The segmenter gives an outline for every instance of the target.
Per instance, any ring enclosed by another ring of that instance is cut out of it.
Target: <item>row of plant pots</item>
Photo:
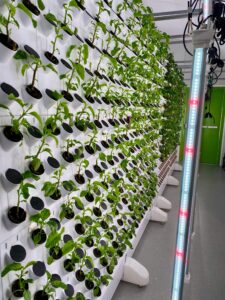
[[[16,274],[29,269],[29,273],[12,283],[11,292],[16,293],[19,287],[22,298],[31,291],[35,299],[60,299],[66,297],[83,300],[101,296],[103,287],[111,281],[111,276],[120,258],[131,245],[132,239],[156,192],[157,179],[154,172],[155,162],[158,158],[157,143],[160,118],[157,92],[150,92],[149,81],[144,81],[149,75],[149,69],[144,70],[147,59],[153,67],[154,61],[143,51],[137,56],[137,47],[124,37],[124,45],[128,50],[122,51],[119,31],[108,32],[108,26],[103,26],[101,20],[101,1],[99,1],[95,17],[87,8],[87,13],[93,20],[93,33],[83,39],[71,32],[66,23],[60,24],[55,16],[48,15],[49,19],[40,13],[42,20],[37,26],[45,24],[45,35],[55,31],[55,38],[64,30],[62,39],[58,37],[54,45],[65,41],[67,36],[74,36],[66,42],[74,43],[80,47],[76,55],[82,54],[82,60],[77,60],[72,49],[66,60],[63,69],[58,54],[52,49],[45,53],[44,59],[50,59],[52,66],[49,70],[59,72],[60,79],[68,83],[64,73],[75,70],[80,82],[75,92],[72,85],[64,91],[40,90],[32,89],[35,94],[44,95],[42,103],[46,108],[55,107],[59,108],[59,103],[66,100],[69,110],[75,101],[86,109],[84,101],[93,108],[100,107],[115,111],[105,120],[100,113],[98,118],[77,117],[81,111],[79,111],[72,123],[64,119],[65,114],[60,115],[60,119],[56,123],[53,118],[45,120],[41,117],[48,134],[45,141],[43,131],[33,123],[21,130],[19,136],[25,137],[25,131],[31,136],[35,136],[30,145],[47,146],[46,156],[27,155],[26,164],[29,171],[22,174],[14,169],[7,169],[6,176],[12,175],[14,188],[17,183],[22,196],[25,188],[28,193],[26,207],[18,205],[8,216],[13,221],[12,215],[17,214],[17,210],[23,209],[19,223],[26,221],[29,213],[32,229],[28,236],[29,250],[24,246],[15,244],[11,247],[22,246],[16,253],[22,253],[20,257],[11,256],[11,261],[22,263],[26,258],[26,251],[47,253],[47,260],[40,257],[38,272],[34,270],[35,263],[24,269],[10,270]],[[120,55],[113,49],[104,46],[101,51],[99,44],[100,40],[95,35],[95,30],[105,31],[105,35],[118,43]],[[38,53],[26,45],[20,53],[24,62],[28,59],[37,64],[42,62]],[[60,275],[69,274],[67,286],[56,276],[55,283],[52,282],[52,276],[46,269],[53,264],[55,270],[60,270]],[[91,71],[87,66],[87,48],[98,58],[98,64]],[[60,180],[63,170],[62,165],[68,163],[66,172],[72,172],[70,166],[78,166],[78,170],[73,172],[72,180]],[[40,286],[34,291],[30,279],[35,281],[36,277],[46,277],[46,285]],[[102,56],[108,59],[113,70],[102,70]],[[57,141],[65,143],[63,150],[51,152],[51,148]],[[20,94],[10,86],[7,96],[13,94],[16,99]],[[35,180],[38,181],[37,193],[30,195],[29,190],[36,186]],[[115,89],[106,91],[100,88],[101,83],[108,88],[113,84]],[[43,172],[50,175],[49,180],[43,182],[42,176]],[[73,144],[74,136],[79,136],[81,144]],[[54,203],[55,216],[51,215],[50,206]],[[86,140],[89,133],[93,134],[93,142]],[[53,289],[53,294],[48,295],[46,286]],[[81,10],[84,10],[83,4],[76,1]],[[138,40],[140,45],[146,44],[146,37],[145,42]],[[22,95],[26,104],[24,94],[28,92],[23,90]],[[41,187],[45,196],[39,194]],[[12,135],[4,133],[6,139]],[[135,12],[137,4],[132,4]],[[150,36],[154,39],[154,29]],[[71,60],[76,61],[76,65],[71,64]],[[121,13],[117,15],[122,22]],[[109,135],[102,136],[106,130]],[[130,21],[130,30],[134,27]],[[160,82],[156,76],[150,76]],[[40,119],[36,114],[36,123]],[[90,91],[93,83],[95,88]],[[19,145],[14,141],[9,143]],[[146,25],[146,32],[150,33]],[[94,131],[98,131],[95,138]],[[57,65],[58,71],[53,67]],[[153,108],[152,103],[157,103]],[[155,96],[157,100],[151,100]]]

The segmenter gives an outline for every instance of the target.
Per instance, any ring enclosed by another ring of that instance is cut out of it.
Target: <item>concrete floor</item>
[[[190,284],[185,285],[183,300],[225,300],[225,172],[218,167],[205,165],[201,165],[198,188],[198,203],[196,209],[195,236],[193,241],[190,270],[191,272],[191,279]],[[169,221],[164,225],[150,222],[135,252],[134,257],[148,269],[150,274],[150,284],[146,287],[142,288],[123,282],[121,282],[112,300],[170,300],[176,235],[178,210],[179,206],[179,188],[173,187],[167,187],[165,191],[164,196],[171,201],[173,206],[169,214]],[[180,180],[181,174],[178,172],[174,172],[174,176]]]

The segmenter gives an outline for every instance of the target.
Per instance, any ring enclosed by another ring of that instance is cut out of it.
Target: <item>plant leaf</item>
[[[1,277],[3,277],[9,273],[9,272],[13,271],[17,271],[22,269],[22,265],[19,263],[12,263],[10,264],[9,264],[5,267],[1,273]]]

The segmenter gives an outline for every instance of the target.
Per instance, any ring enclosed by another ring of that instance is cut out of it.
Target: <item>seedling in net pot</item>
[[[7,139],[14,142],[19,142],[23,139],[22,128],[23,126],[27,129],[32,126],[31,125],[26,118],[29,116],[33,116],[38,122],[41,126],[42,121],[40,115],[36,112],[31,109],[33,108],[32,104],[28,104],[23,102],[24,101],[16,97],[12,94],[11,93],[8,97],[9,100],[12,101],[16,102],[19,106],[21,111],[19,115],[18,114],[14,115],[10,109],[6,106],[2,104],[0,104],[0,108],[7,109],[11,118],[11,125],[5,126],[3,132]]]
[[[72,119],[73,115],[72,114],[69,110],[67,102],[59,100],[62,98],[62,94],[61,94],[56,91],[54,91],[53,94],[54,97],[57,102],[57,104],[55,108],[55,113],[48,117],[45,122],[45,129],[50,131],[53,135],[58,135],[60,134],[60,130],[59,126],[63,123],[64,120],[68,120],[69,121],[69,125],[72,125]]]
[[[74,162],[75,160],[75,154],[72,154],[72,150],[71,149],[79,142],[73,139],[66,139],[65,144],[65,146],[63,147],[65,150],[66,151],[62,152],[62,156],[64,159],[66,161],[70,163]]]
[[[26,90],[29,95],[36,99],[40,99],[42,98],[42,94],[39,89],[35,86],[38,81],[37,77],[38,73],[38,71],[42,69],[43,70],[49,69],[56,73],[57,73],[56,69],[54,68],[52,64],[43,64],[42,59],[41,61],[40,57],[37,52],[32,49],[28,46],[24,46],[25,50],[27,51],[22,50],[18,50],[16,54],[14,55],[14,59],[19,60],[21,60],[23,63],[21,70],[22,75],[24,76],[27,71],[29,70],[33,73],[32,76],[31,83],[26,86]]]
[[[64,227],[59,231],[56,224],[55,226],[50,226],[51,231],[48,236],[47,239],[45,246],[48,250],[49,248],[49,255],[47,260],[48,264],[51,264],[55,261],[53,260],[57,260],[61,258],[63,254],[62,249],[63,239]]]
[[[95,19],[97,21],[92,21],[93,26],[94,24],[93,32],[91,35],[90,40],[88,39],[86,39],[86,41],[90,47],[94,48],[95,47],[94,45],[97,38],[98,40],[99,36],[99,31],[101,28],[103,32],[106,33],[106,26],[102,21],[101,23],[100,18],[101,14],[105,12],[109,15],[110,15],[110,11],[109,10],[105,8],[103,1],[97,1],[98,10]]]
[[[16,12],[16,8],[15,1],[11,0],[7,5],[8,14],[6,18],[2,13],[0,16],[0,42],[9,49],[15,51],[18,49],[18,44],[10,38],[11,36],[11,25],[15,26],[18,28],[19,28],[19,24],[15,17]],[[2,29],[2,28],[4,28],[4,34]]]
[[[11,38],[12,28],[11,30],[11,25],[16,27],[18,28],[20,27],[19,23],[16,18],[16,14],[17,8],[18,8],[24,12],[32,21],[34,27],[38,26],[37,25],[37,22],[33,19],[32,15],[30,12],[22,2],[19,2],[17,6],[15,0],[10,0],[12,1],[5,1],[6,6],[7,10],[7,14],[5,17],[2,13],[0,16],[0,43],[1,43],[6,47],[11,50],[16,51],[18,48],[18,44],[14,41]],[[4,33],[2,29],[2,28],[4,28]]]
[[[65,219],[69,220],[73,219],[75,215],[74,210],[74,205],[76,198],[71,196],[69,193],[66,198],[64,203],[61,206],[60,215],[59,213],[60,221],[61,221]]]
[[[71,0],[66,3],[63,4],[63,8],[64,12],[63,18],[61,24],[62,29],[69,35],[72,36],[74,32],[74,31],[71,27],[73,19],[73,10],[74,8],[78,8],[78,4],[77,4],[76,0]]]
[[[32,239],[35,245],[43,244],[46,240],[47,236],[45,230],[45,229],[48,225],[51,226],[51,222],[52,222],[49,218],[51,214],[49,209],[44,208],[42,211],[30,217],[30,221],[36,223],[38,227],[32,231],[31,236]]]
[[[80,184],[84,184],[85,183],[85,179],[83,175],[84,173],[84,172],[88,166],[89,165],[89,161],[84,159],[85,160],[81,160],[78,164],[78,170],[75,176],[76,181]]]
[[[27,181],[27,179],[30,179],[39,180],[39,177],[34,175],[29,171],[25,171],[22,175],[22,180],[17,191],[17,205],[10,208],[9,208],[8,212],[8,216],[9,220],[15,224],[19,224],[26,220],[26,212],[21,206],[22,203],[26,203],[30,195],[30,189],[35,189],[35,185],[25,181]]]
[[[52,274],[47,271],[46,270],[47,280],[47,281],[45,285],[39,290],[35,292],[34,296],[34,300],[41,300],[52,299],[52,300],[56,299],[56,290],[59,288],[65,290],[66,290],[67,286],[66,284],[62,282],[60,277],[56,274]]]
[[[45,132],[43,136],[35,154],[33,155],[29,155],[25,156],[25,159],[29,159],[30,160],[29,167],[30,171],[37,175],[41,175],[45,172],[43,164],[40,158],[41,154],[44,153],[49,153],[51,157],[52,156],[53,156],[49,145],[47,142],[47,138],[50,137],[54,139],[56,146],[58,145],[58,141],[56,137],[49,132]]]
[[[18,263],[13,263],[9,264],[3,269],[1,273],[1,277],[7,276],[6,275],[11,272],[14,272],[17,278],[17,279],[12,282],[11,289],[12,296],[19,298],[23,297],[24,300],[31,300],[31,294],[29,288],[29,284],[33,282],[33,280],[29,278],[27,278],[27,276],[29,272],[29,268],[35,264],[35,261],[29,261],[24,267],[22,264]]]
[[[66,55],[70,62],[72,66],[72,69],[67,72],[67,73],[60,75],[60,79],[64,81],[66,86],[66,92],[68,93],[71,91],[76,91],[78,88],[81,82],[81,80],[84,80],[85,76],[85,70],[84,66],[87,62],[88,56],[88,46],[84,44],[83,44],[78,47],[74,45],[71,45],[68,49]],[[71,56],[74,55],[74,57]]]
[[[85,103],[81,111],[76,113],[75,121],[74,123],[77,128],[81,131],[86,131],[92,115],[93,119],[95,114],[93,108]]]
[[[75,225],[75,230],[79,235],[83,235],[85,232],[87,227],[91,227],[90,226],[92,223],[92,217],[91,219],[92,210],[89,208],[85,208],[84,210],[83,208],[82,214],[79,214],[75,216],[75,220],[77,220],[80,222]]]
[[[58,40],[62,40],[63,38],[61,23],[52,13],[48,13],[46,16],[46,17],[49,21],[53,22],[55,26],[54,25],[55,34],[54,38],[51,42],[52,47],[51,51],[46,51],[44,54],[47,59],[52,63],[55,65],[58,65],[59,63],[56,53],[60,54],[60,52],[58,48],[57,49],[57,44]]]
[[[49,197],[54,200],[57,200],[61,198],[61,192],[59,188],[62,186],[62,178],[64,167],[60,166],[60,168],[56,170],[51,178],[53,181],[54,182],[50,181],[44,182],[43,186],[42,187],[42,191],[44,191],[44,193],[45,197]]]
[[[86,144],[85,148],[88,153],[92,155],[96,152],[97,148],[97,143],[96,145],[97,139],[97,135],[98,133],[96,129],[93,130],[95,131],[91,134],[89,134],[90,139],[88,139],[90,140],[84,143]]]

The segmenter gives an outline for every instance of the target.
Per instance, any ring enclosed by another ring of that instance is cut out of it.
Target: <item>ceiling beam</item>
[[[188,11],[186,10],[176,10],[178,11],[161,12],[153,14],[155,21],[162,21],[167,20],[180,19],[187,18],[188,16]],[[193,13],[192,15],[195,16],[199,15],[199,13],[203,10],[201,9],[196,9]]]
[[[170,41],[170,44],[174,44],[172,45],[177,44],[183,44],[183,40],[179,40],[181,41]],[[192,40],[185,40],[185,43],[188,44],[192,43]]]
[[[180,64],[185,63],[192,64],[192,60],[175,60],[176,64]]]

